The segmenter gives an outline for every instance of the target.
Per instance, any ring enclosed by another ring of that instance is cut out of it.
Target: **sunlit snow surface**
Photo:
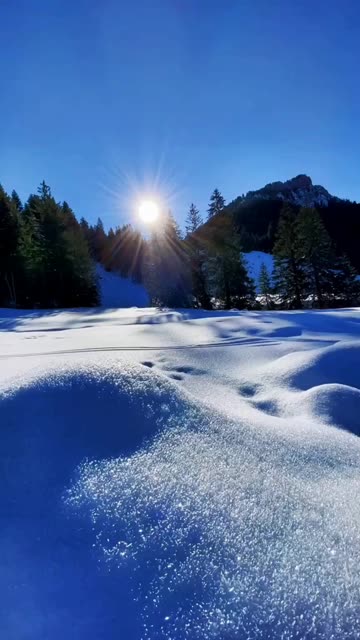
[[[11,640],[50,638],[157,640],[208,639],[358,639],[360,631],[360,442],[356,434],[360,432],[360,312],[354,309],[329,312],[200,313],[162,312],[134,309],[121,311],[42,313],[0,312],[0,385],[0,425],[2,434],[1,533],[2,568],[0,582],[3,612],[0,616],[1,637]]]

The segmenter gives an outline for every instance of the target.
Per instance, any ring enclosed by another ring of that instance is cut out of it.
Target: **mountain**
[[[313,185],[311,178],[305,174],[301,174],[284,182],[279,181],[267,184],[262,188],[258,190],[248,192],[246,196],[247,200],[255,198],[266,199],[278,199],[289,202],[294,205],[299,206],[306,206],[311,207],[318,206],[328,206],[329,202],[337,198],[333,196],[321,185]]]
[[[303,206],[314,207],[318,210],[338,255],[346,253],[350,260],[360,273],[360,254],[359,250],[360,232],[360,204],[331,195],[323,186],[314,185],[310,177],[302,174],[283,182],[274,182],[266,185],[262,188],[248,193],[235,199],[224,208],[222,214],[232,216],[241,239],[242,248],[244,252],[260,251],[272,254],[280,212],[285,202],[289,202],[297,212]],[[210,238],[215,231],[217,216],[213,216],[204,226],[202,234]]]

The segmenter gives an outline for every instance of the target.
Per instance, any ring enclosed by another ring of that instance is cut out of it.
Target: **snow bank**
[[[2,437],[0,498],[2,507],[0,542],[3,564],[0,582],[4,615],[0,623],[3,638],[30,639],[75,637],[80,640],[123,637],[129,640],[171,640],[267,639],[353,640],[358,635],[360,602],[360,506],[356,498],[360,489],[360,441],[353,433],[360,433],[359,310],[284,312],[176,312],[177,321],[137,322],[137,318],[157,316],[155,309],[106,311],[46,313],[0,313],[0,421]]]
[[[302,399],[309,407],[311,413],[329,424],[338,426],[352,432],[360,437],[360,390],[351,386],[333,383],[330,384],[323,384],[312,388],[303,394]]]
[[[97,265],[97,276],[99,281],[101,306],[112,308],[137,306],[138,307],[149,307],[149,297],[145,289],[142,285],[136,283],[129,279],[120,276],[112,272],[107,272],[101,265]]]

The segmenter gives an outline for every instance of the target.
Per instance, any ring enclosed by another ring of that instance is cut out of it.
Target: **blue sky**
[[[78,215],[93,221],[100,215],[107,226],[134,220],[137,199],[150,193],[171,207],[181,224],[192,200],[205,212],[210,192],[217,186],[228,201],[250,189],[259,188],[267,182],[305,173],[337,195],[360,201],[360,86],[359,79],[360,37],[360,6],[357,0],[297,0],[109,0],[18,0],[14,2],[0,0],[1,30],[0,55],[1,88],[0,111],[0,181],[9,190],[15,187],[24,198],[45,178],[58,200],[66,199]]]

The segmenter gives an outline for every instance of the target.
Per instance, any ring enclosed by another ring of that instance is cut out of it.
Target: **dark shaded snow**
[[[101,265],[97,265],[96,269],[99,284],[101,305],[105,307],[116,308],[122,308],[134,306],[139,307],[147,307],[149,304],[149,297],[144,287],[140,284],[134,282],[130,279],[122,277],[115,273],[106,271]]]

